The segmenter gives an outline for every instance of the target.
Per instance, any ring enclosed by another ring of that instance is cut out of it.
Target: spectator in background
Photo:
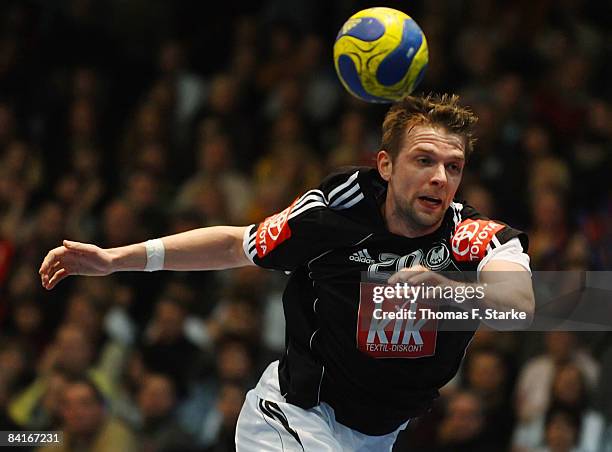
[[[601,199],[601,195],[609,191],[608,176],[612,167],[612,154],[611,150],[612,136],[612,107],[601,99],[593,99],[589,104],[584,127],[581,132],[581,136],[575,141],[567,159],[571,164],[576,181],[589,181],[589,183],[574,184],[571,194],[572,198],[572,204],[580,204],[582,209],[596,209],[597,201]]]
[[[242,338],[228,334],[220,340],[216,350],[216,376],[219,381],[226,381],[249,382],[254,368],[254,361],[253,350],[247,337]]]
[[[337,89],[336,78],[331,66],[327,64],[329,51],[322,37],[312,32],[303,37],[299,45],[297,60],[304,90],[304,111],[309,120],[320,126],[326,124],[332,119],[332,115],[337,112],[339,106],[340,94]]]
[[[252,168],[252,162],[256,157],[254,146],[254,128],[256,121],[253,121],[252,108],[245,108],[244,99],[240,97],[239,82],[233,74],[224,72],[213,75],[208,96],[202,107],[195,117],[194,123],[199,127],[203,120],[213,119],[219,123],[220,127],[224,130],[232,131],[233,151],[232,157],[237,169],[245,174]],[[202,130],[196,129],[194,144],[202,137],[197,135]]]
[[[10,335],[31,357],[35,362],[42,352],[49,338],[48,334],[44,327],[43,320],[43,312],[41,303],[31,295],[10,300],[9,304],[11,308],[7,329]]]
[[[202,103],[206,89],[202,79],[188,68],[184,45],[179,40],[171,39],[163,42],[160,47],[158,57],[159,74],[161,79],[171,84],[175,99],[175,108],[172,123],[175,135],[174,141],[180,149],[187,146],[186,138],[193,118]]]
[[[11,418],[8,413],[7,408],[10,396],[11,390],[11,385],[0,375],[0,431],[16,431],[20,428]]]
[[[575,271],[588,271],[591,266],[592,258],[592,247],[585,236],[580,233],[576,233],[571,238],[564,252],[562,264],[564,269]]]
[[[103,104],[105,107],[108,100],[108,93],[104,81],[94,67],[82,66],[76,67],[71,75],[72,76],[71,85],[70,84],[72,98],[77,99],[81,99],[89,101],[96,105]]]
[[[108,315],[113,311],[107,310],[107,300],[100,294],[96,294],[81,287],[74,291],[68,300],[63,322],[64,325],[71,325],[86,331],[93,346],[94,359],[97,371],[104,376],[113,387],[112,401],[116,403],[115,390],[121,373],[121,369],[127,358],[128,348],[131,344],[130,339],[126,339],[134,325],[125,319],[120,326],[126,331],[118,331],[118,325],[113,329],[108,322]]]
[[[176,382],[178,391],[181,395],[188,386],[188,381],[195,375],[200,356],[199,349],[184,335],[184,324],[187,313],[186,307],[171,298],[163,297],[156,303],[154,314],[145,331],[139,348],[142,354],[144,366],[151,371],[168,375]],[[187,367],[185,363],[191,363]]]
[[[117,156],[117,160],[122,171],[133,169],[134,163],[134,158],[138,155],[138,151],[144,147],[150,145],[158,145],[165,146],[169,145],[168,129],[170,125],[165,119],[163,113],[157,104],[149,101],[143,103],[138,107],[130,124],[125,133],[121,153]]]
[[[294,78],[286,78],[279,82],[277,86],[272,89],[264,106],[264,116],[269,120],[273,120],[281,116],[287,112],[295,112],[303,116],[302,106],[304,101],[304,94],[301,90],[299,81]]]
[[[586,87],[592,67],[590,62],[580,50],[572,46],[568,39],[561,38],[555,42],[560,44],[554,51],[553,60],[546,75],[547,82],[534,97],[534,112],[544,119],[552,128],[555,135],[570,140],[575,139],[583,125],[589,97]],[[571,55],[568,59],[565,55]]]
[[[102,179],[99,151],[90,147],[81,147],[74,149],[70,157],[70,168],[55,181],[54,192],[56,198],[61,204],[66,214],[66,233],[73,237],[93,237],[95,224],[93,211],[100,203],[108,188],[107,182]]]
[[[366,129],[366,119],[363,113],[355,110],[346,112],[342,115],[339,130],[339,135],[336,146],[332,149],[327,159],[326,166],[329,171],[343,166],[356,165],[371,165],[375,156],[372,152],[374,148],[371,138]]]
[[[177,452],[194,450],[193,438],[179,426],[174,416],[174,411],[177,402],[174,384],[171,378],[162,374],[149,373],[145,376],[137,396],[137,402],[141,418],[140,424],[138,429],[140,449],[145,452]]]
[[[198,163],[197,172],[182,185],[176,198],[176,203],[179,209],[200,211],[208,220],[208,224],[223,224],[227,222],[234,224],[240,224],[246,215],[251,196],[247,179],[234,168],[233,161],[233,150],[231,140],[227,133],[219,129],[219,123],[210,119],[203,121],[201,133],[197,148],[197,157]],[[219,191],[221,206],[224,206],[227,214],[221,217],[209,209],[204,208],[208,203],[201,202],[210,192],[212,187]]]
[[[566,217],[565,201],[561,194],[552,190],[536,193],[532,198],[532,225],[529,233],[530,241],[530,256],[534,270],[559,270],[563,261],[563,255],[565,248],[572,235]]]
[[[236,387],[240,388],[242,398],[245,393],[244,388],[250,384],[255,370],[253,353],[249,341],[234,335],[227,334],[218,340],[215,352],[216,359],[214,373],[191,388],[188,396],[180,409],[179,416],[182,424],[196,439],[199,444],[204,447],[210,447],[222,437],[226,439],[225,434],[229,430],[233,431],[241,407],[235,407],[235,419],[229,413]]]
[[[44,249],[52,243],[57,243],[66,234],[66,219],[61,205],[55,200],[50,199],[42,203],[36,212],[33,219],[22,225],[21,238],[19,242],[20,245],[17,250],[23,263],[30,263],[34,262],[36,258],[42,254]]]
[[[236,426],[242,404],[246,395],[246,391],[243,385],[230,382],[226,382],[222,385],[216,405],[216,408],[220,416],[219,428],[215,439],[212,445],[205,449],[205,452],[233,452],[235,449],[235,434]]]
[[[110,247],[120,246],[133,240],[138,240],[144,237],[144,230],[141,220],[132,207],[125,199],[117,198],[106,205],[100,227],[100,242]]]
[[[126,452],[134,452],[138,450],[136,436],[123,424],[110,416],[105,406],[105,401],[102,394],[91,380],[84,378],[76,378],[68,383],[62,392],[61,413],[62,421],[60,427],[64,434],[64,441],[61,446],[51,445],[40,448],[42,452],[62,451],[69,452],[75,452],[85,450],[92,452],[119,451]]]
[[[12,140],[0,153],[0,237],[7,239],[15,246],[25,240],[22,228],[26,220],[27,209],[33,197],[42,186],[44,175],[42,162],[38,154],[24,141]]]
[[[144,365],[141,353],[133,349],[122,367],[117,390],[119,396],[113,406],[113,412],[117,417],[134,426],[141,425],[142,421],[142,416],[137,401],[139,392],[144,382],[148,372]]]
[[[492,450],[497,450],[494,445],[488,444],[484,441],[482,434],[484,426],[483,406],[479,397],[472,393],[464,391],[454,394],[447,400],[445,413],[438,427],[435,443],[431,449],[437,452],[488,452]]]
[[[37,191],[41,186],[44,180],[44,170],[39,152],[25,141],[19,140],[13,140],[3,149],[2,158],[0,162],[0,173],[3,178],[9,177],[15,184],[25,189],[27,193],[32,193]]]
[[[542,191],[550,190],[564,194],[568,192],[571,187],[571,175],[567,163],[560,158],[553,150],[554,145],[550,130],[545,125],[536,123],[528,126],[523,132],[521,139],[521,148],[530,162],[528,169],[529,189],[532,196],[536,197]]]
[[[24,348],[17,340],[13,339],[8,340],[4,339],[0,345],[0,378],[6,386],[9,386],[13,389],[22,389],[31,378],[29,366],[30,360]]]
[[[582,452],[597,452],[601,450],[603,434],[605,429],[605,422],[603,416],[592,409],[585,380],[579,368],[571,363],[557,368],[552,385],[548,411],[555,411],[560,409],[572,413],[578,421],[577,429],[574,433],[576,447]],[[549,435],[546,430],[548,417],[541,415],[528,422],[518,425],[514,435],[513,442],[514,446],[522,450],[530,450],[544,443]]]
[[[296,65],[294,65],[296,40],[295,33],[288,24],[274,23],[267,27],[265,38],[267,41],[263,48],[268,52],[264,55],[260,64],[257,79],[259,89],[265,91],[270,91],[280,82],[285,79],[291,78],[295,75]]]
[[[58,368],[53,368],[47,374],[45,381],[45,385],[38,388],[42,391],[39,395],[34,390],[29,393],[32,399],[31,402],[35,403],[28,414],[20,410],[24,407],[27,407],[28,400],[22,396],[16,396],[21,398],[20,402],[10,404],[9,409],[13,420],[19,425],[21,429],[42,430],[46,430],[58,428],[61,420],[61,415],[60,408],[62,393],[68,380],[67,374]],[[23,416],[27,414],[27,419]]]
[[[510,386],[512,382],[510,377],[509,366],[503,355],[493,348],[473,349],[466,358],[465,371],[465,379],[466,389],[478,395],[482,402],[483,427],[481,433],[482,441],[497,450],[504,450],[510,442],[515,421],[512,407]]]
[[[63,324],[75,327],[85,332],[93,344],[94,356],[98,355],[98,352],[106,342],[107,338],[103,329],[103,324],[104,308],[102,305],[102,301],[94,299],[91,295],[82,290],[73,292],[68,300],[64,316]]]
[[[528,422],[544,414],[550,403],[550,395],[556,369],[560,366],[569,363],[573,363],[583,372],[587,388],[592,389],[596,386],[599,374],[599,365],[587,351],[582,349],[574,332],[566,331],[556,331],[545,333],[546,352],[528,361],[520,371],[517,383],[516,394],[516,405],[517,415],[521,423]]]
[[[68,150],[86,146],[95,146],[99,144],[99,130],[98,113],[95,106],[91,100],[83,98],[73,100],[70,107],[68,119]]]
[[[146,170],[135,170],[130,172],[126,180],[124,198],[130,206],[139,219],[141,224],[144,229],[143,233],[147,236],[155,236],[161,233],[165,228],[163,202],[161,182],[155,174]]]
[[[171,163],[173,162],[169,155],[169,148],[159,143],[150,143],[139,148],[134,163],[134,168],[150,173],[157,177],[164,193],[170,190]]]
[[[254,179],[257,201],[254,206],[254,211],[251,216],[258,215],[262,218],[275,211],[280,211],[293,201],[289,196],[309,189],[317,185],[316,178],[321,176],[321,166],[310,148],[303,140],[303,120],[296,112],[288,111],[274,119],[268,144],[268,151],[256,164],[254,168]]]
[[[113,380],[103,369],[96,367],[94,360],[94,345],[91,338],[78,326],[64,323],[57,331],[54,342],[48,346],[38,363],[38,377],[12,400],[10,407],[10,412],[13,419],[18,423],[25,426],[29,425],[38,410],[44,402],[44,395],[52,381],[53,376],[57,372],[70,376],[85,374],[95,382],[102,392],[112,399],[115,394]]]
[[[32,274],[31,269],[28,263],[16,263],[10,274],[10,278],[5,286],[7,300],[18,300],[35,297],[39,295],[36,290],[36,286],[35,275]],[[48,315],[51,309],[46,309],[45,303],[41,303],[40,306],[43,311]]]
[[[536,449],[536,452],[582,452],[582,450],[576,447],[578,443],[578,438],[580,427],[580,422],[579,415],[574,411],[557,407],[553,407],[546,413],[545,426],[545,442],[543,447]]]
[[[493,218],[497,216],[495,210],[495,206],[493,201],[493,197],[490,190],[486,189],[484,186],[474,182],[475,183],[465,184],[461,191],[462,195],[462,198],[469,200],[470,205],[483,215],[489,218]]]

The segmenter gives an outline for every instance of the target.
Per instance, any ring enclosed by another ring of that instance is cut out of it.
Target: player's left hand
[[[420,265],[408,268],[404,268],[390,277],[387,284],[405,283],[412,285],[419,285],[423,284],[426,286],[450,285],[454,282],[440,274]]]
[[[439,273],[433,271],[423,266],[419,265],[412,267],[403,269],[391,276],[388,281],[388,285],[403,284],[407,284],[411,286],[435,287],[439,286],[443,287],[452,287],[456,282],[449,279]],[[422,296],[417,300],[413,300],[426,304],[431,304],[435,306],[442,304],[450,304],[446,298],[426,297]]]

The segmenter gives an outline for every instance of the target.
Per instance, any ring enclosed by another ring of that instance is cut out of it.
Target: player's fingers
[[[43,273],[41,273],[41,281],[42,285],[46,288],[50,279],[56,271],[50,267],[52,266],[47,266],[47,267]]]
[[[50,251],[44,259],[39,270],[39,273],[43,273],[48,272],[52,265],[56,263],[58,259],[59,259],[68,251],[63,247],[57,247]]]
[[[430,271],[421,272],[410,274],[403,274],[398,276],[397,281],[392,283],[393,285],[397,282],[404,283],[408,284],[412,286],[424,285],[437,286],[441,281],[436,273]]]
[[[52,250],[47,253],[47,254],[43,260],[40,267],[39,272],[41,275],[47,271],[49,266],[50,262],[54,260],[54,251],[56,250]]]
[[[388,281],[389,284],[393,284],[405,282],[408,283],[412,283],[417,276],[429,272],[429,270],[423,267],[419,266],[409,269],[403,269],[391,276]]]
[[[80,255],[87,251],[84,247],[78,249],[61,246],[50,251],[42,262],[39,272],[44,283],[45,275],[49,278],[58,266],[68,266],[76,268],[78,267],[78,260]]]
[[[45,269],[41,274],[41,282],[43,286],[46,286],[52,278],[53,276],[59,269],[64,268],[68,271],[72,273],[71,270],[74,266],[75,257],[69,254],[54,253],[54,259],[47,264],[46,265]]]
[[[44,285],[48,282],[50,278],[56,271],[61,265],[62,260],[61,257],[55,257],[52,261],[45,263],[44,268],[41,268],[40,275],[42,284]]]
[[[423,284],[428,285],[437,285],[437,281],[436,276],[433,272],[422,272],[412,276],[409,281],[411,285],[419,285]]]
[[[66,278],[69,274],[68,270],[65,268],[61,268],[57,271],[56,271],[48,282],[45,287],[48,291],[52,289],[62,280]]]
[[[399,271],[401,272],[405,272],[418,273],[431,271],[428,268],[421,265],[415,265],[417,266],[403,268]]]
[[[389,284],[393,284],[405,282],[408,282],[410,275],[401,274],[400,272],[397,272],[390,277],[387,282]]]
[[[51,268],[50,269],[50,264],[46,263],[40,268],[39,274],[40,272],[41,282],[44,286],[48,281]]]

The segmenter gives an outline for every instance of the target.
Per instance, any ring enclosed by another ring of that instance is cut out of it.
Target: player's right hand
[[[53,288],[62,280],[68,276],[75,275],[103,276],[112,273],[112,257],[109,251],[98,247],[94,245],[64,240],[63,245],[52,250],[47,254],[43,261],[39,270],[42,285],[45,289],[49,290]]]

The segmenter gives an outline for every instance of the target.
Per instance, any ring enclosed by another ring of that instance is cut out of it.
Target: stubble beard
[[[396,208],[394,214],[410,229],[417,231],[426,230],[439,223],[442,219],[446,209],[441,209],[439,214],[428,215],[418,211],[415,205],[417,201],[416,199],[411,202],[396,197],[395,204]]]

